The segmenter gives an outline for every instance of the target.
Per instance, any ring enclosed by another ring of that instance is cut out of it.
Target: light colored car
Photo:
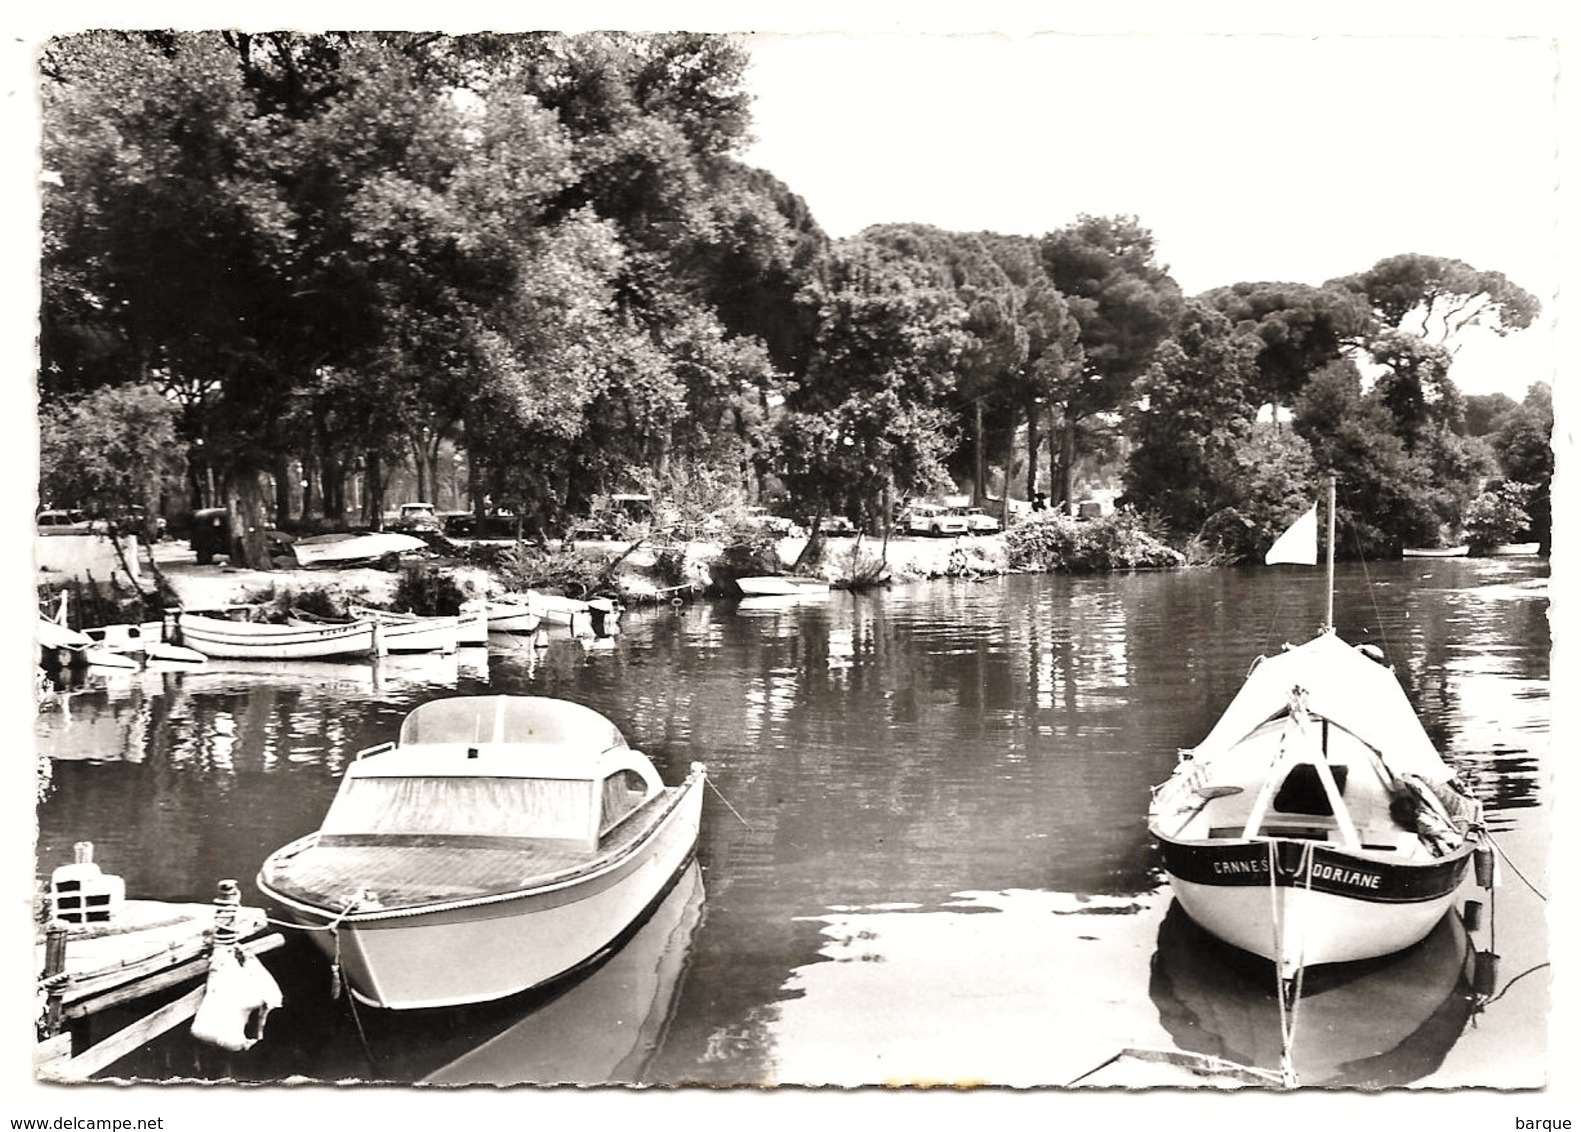
[[[410,502],[401,505],[397,516],[392,524],[392,530],[412,533],[421,532],[442,533],[443,523],[432,504],[424,502]]]
[[[780,537],[796,537],[805,533],[792,519],[770,513],[766,508],[756,505],[746,507],[745,522],[749,525],[760,528]]]
[[[966,520],[969,532],[973,534],[991,534],[998,533],[1001,529],[1001,524],[998,518],[988,514],[983,508],[976,507],[955,508],[955,512]]]
[[[937,537],[964,535],[969,533],[969,527],[965,517],[937,504],[917,503],[911,505],[901,516],[900,524],[903,530],[912,534],[922,534]]]
[[[92,529],[89,521],[79,509],[47,509],[39,512],[36,517],[36,529],[39,534],[48,535],[73,533]]]
[[[856,528],[849,518],[843,515],[825,516],[820,522],[819,529],[824,535],[847,536],[856,534]]]

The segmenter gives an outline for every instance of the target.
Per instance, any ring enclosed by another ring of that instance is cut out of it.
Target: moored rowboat
[[[234,620],[182,611],[177,617],[177,627],[182,644],[210,658],[266,660],[314,659],[365,656],[378,652],[376,623],[364,620],[342,623],[282,625]]]

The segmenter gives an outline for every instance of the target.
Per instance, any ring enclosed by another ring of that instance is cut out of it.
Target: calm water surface
[[[389,1015],[332,997],[329,967],[298,937],[269,960],[288,997],[255,1050],[229,1056],[173,1034],[115,1067],[116,1076],[514,1083],[576,1081],[722,1085],[924,1083],[1067,1085],[1125,1047],[1207,1054],[1272,1069],[1280,1063],[1278,1016],[1270,971],[1208,940],[1174,909],[1144,826],[1150,787],[1206,732],[1258,653],[1310,635],[1322,616],[1322,572],[1284,568],[1071,579],[1047,576],[936,583],[787,604],[727,603],[629,611],[617,638],[380,665],[329,664],[95,678],[37,721],[39,747],[53,758],[54,790],[40,808],[39,871],[70,860],[73,841],[92,839],[98,860],[138,897],[208,900],[218,878],[238,878],[248,902],[260,901],[251,879],[267,852],[315,827],[355,751],[388,738],[414,703],[454,693],[531,693],[578,699],[611,717],[672,783],[697,759],[711,772],[698,860],[635,936],[601,968],[555,992],[472,1009]],[[1547,564],[1537,560],[1461,560],[1342,567],[1336,609],[1342,635],[1384,643],[1435,740],[1483,797],[1506,862],[1496,894],[1473,933],[1451,919],[1419,947],[1388,960],[1333,969],[1308,983],[1294,1059],[1303,1084],[1538,1087],[1546,1078],[1549,721]]]

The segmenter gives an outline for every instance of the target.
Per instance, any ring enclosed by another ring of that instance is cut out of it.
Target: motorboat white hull
[[[319,536],[295,540],[291,548],[298,564],[305,567],[372,560],[391,554],[400,554],[425,548],[428,544],[413,536],[390,532],[374,532],[366,534],[347,536]]]
[[[530,633],[536,631],[543,620],[541,613],[531,606],[511,603],[493,602],[488,606],[486,626],[488,632],[514,633]]]
[[[785,575],[770,575],[766,576],[750,576],[737,579],[737,584],[744,596],[752,597],[765,596],[807,596],[828,594],[831,587],[827,580]]]
[[[1533,556],[1538,554],[1540,547],[1539,542],[1529,542],[1525,543],[1517,543],[1499,544],[1492,547],[1488,552],[1490,556]]]
[[[454,1006],[500,999],[543,985],[599,959],[666,891],[693,854],[700,827],[703,775],[696,771],[677,791],[670,809],[649,834],[630,849],[573,878],[477,900],[339,915],[336,910],[305,905],[270,889],[261,876],[260,887],[312,930],[309,937],[340,964],[352,995],[370,1006],[399,1010]],[[294,843],[278,853],[287,856],[302,843]]]
[[[307,625],[280,625],[233,621],[184,613],[178,616],[177,625],[182,644],[212,659],[284,660],[366,656],[377,652],[376,627],[372,621]]]

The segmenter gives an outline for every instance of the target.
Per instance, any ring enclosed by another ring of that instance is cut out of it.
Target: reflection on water
[[[1176,960],[1168,894],[1144,825],[1150,789],[1211,726],[1257,654],[1307,636],[1323,614],[1322,580],[1297,569],[1168,572],[1094,578],[1018,577],[932,583],[742,610],[735,602],[629,610],[613,639],[502,639],[474,658],[394,667],[341,664],[93,678],[37,723],[39,748],[54,759],[54,791],[39,810],[42,867],[70,859],[73,841],[94,840],[97,859],[141,897],[208,900],[217,878],[236,877],[254,902],[253,876],[266,853],[315,827],[354,753],[390,738],[410,707],[435,696],[486,691],[564,696],[608,715],[673,783],[694,759],[710,767],[699,860],[707,895],[672,1005],[642,1072],[648,1083],[724,1085],[925,1080],[1060,1085],[1120,1048],[1241,1048],[1226,1029],[1178,1024],[1200,1001],[1181,988],[1222,990],[1222,979]],[[1435,740],[1471,779],[1511,864],[1496,900],[1505,981],[1417,1084],[1531,1087],[1544,1079],[1547,1000],[1545,977],[1517,978],[1547,961],[1548,740],[1546,563],[1468,560],[1342,568],[1336,607],[1342,635],[1382,643]],[[449,1067],[483,1077],[590,1049],[609,1000],[590,993],[559,1009],[593,1026],[558,1052],[525,1018],[447,1013],[406,1032],[413,1055],[389,1034],[371,1064],[310,946],[278,952],[289,1001],[243,1069],[169,1040],[139,1074],[220,1076],[419,1079]],[[1315,1045],[1314,1078],[1400,1083],[1410,1074]],[[1430,1020],[1447,999],[1414,978],[1398,984]],[[1164,977],[1181,1006],[1157,1001]]]
[[[1415,1083],[1437,1069],[1473,1015],[1472,948],[1457,913],[1450,913],[1421,943],[1395,956],[1311,969],[1303,978],[1303,992],[1295,1008],[1291,1063],[1301,1085],[1378,1088]],[[1172,902],[1159,930],[1148,991],[1163,1024],[1180,1049],[1278,1073],[1284,1052],[1281,1011],[1272,965],[1228,946],[1201,930]]]

